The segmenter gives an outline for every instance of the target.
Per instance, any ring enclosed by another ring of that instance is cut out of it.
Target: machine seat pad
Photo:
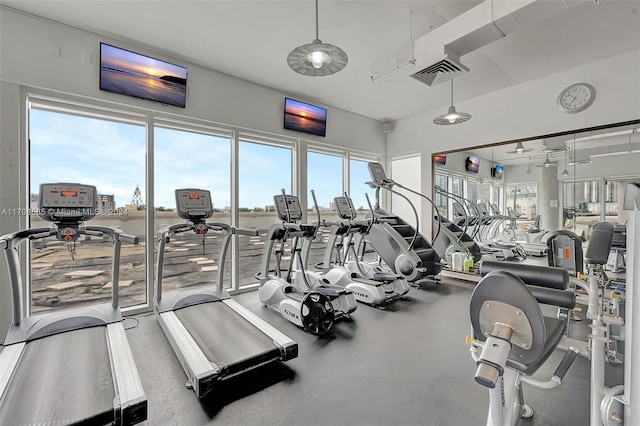
[[[566,290],[569,283],[569,275],[566,269],[544,266],[502,262],[500,261],[483,260],[480,269],[480,274],[483,276],[492,271],[499,270],[509,272],[519,277],[525,284],[530,285],[556,289],[561,290]]]
[[[599,222],[593,226],[586,253],[584,257],[585,264],[590,265],[605,265],[608,260],[608,256],[611,250],[614,232],[614,228],[613,224],[606,222]]]
[[[507,361],[507,366],[518,370],[527,375],[532,375],[542,366],[557,347],[564,333],[564,328],[566,324],[566,320],[545,316],[544,321],[546,332],[546,337],[541,355],[533,362],[525,365],[510,355]]]
[[[526,285],[531,293],[539,303],[551,305],[569,309],[574,309],[576,302],[576,297],[574,291],[552,289],[543,287]]]

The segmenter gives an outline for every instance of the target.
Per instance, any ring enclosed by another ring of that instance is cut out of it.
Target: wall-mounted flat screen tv
[[[184,108],[186,104],[187,68],[156,59],[100,42],[100,89],[121,94],[149,100]]]
[[[316,135],[324,137],[326,134],[326,128],[327,110],[323,108],[298,101],[289,98],[285,98],[284,115],[284,129],[292,130]]]
[[[439,153],[441,154],[437,154],[433,155],[433,162],[439,164],[446,165],[447,154],[445,153]]]
[[[465,170],[468,172],[474,173],[478,173],[479,169],[480,159],[477,157],[472,156],[468,156],[466,159],[465,164]]]
[[[496,165],[493,169],[492,167],[491,173],[492,177],[496,178],[497,179],[502,179],[503,173],[503,166],[501,165]]]

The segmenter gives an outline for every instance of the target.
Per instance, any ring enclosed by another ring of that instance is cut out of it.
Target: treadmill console
[[[285,199],[283,195],[275,195],[274,198],[275,208],[278,216],[280,220],[291,222],[296,222],[302,220],[302,211],[298,197],[293,195],[286,195],[286,205],[285,203]]]
[[[188,188],[186,189],[179,189],[175,190],[176,202],[176,207],[178,216],[184,219],[191,220],[200,220],[208,218],[213,215],[213,206],[211,198],[210,191],[199,189]]]
[[[334,203],[338,214],[341,219],[352,220],[356,219],[357,214],[350,199],[344,196],[334,198]]]
[[[380,184],[389,182],[383,167],[380,163],[374,162],[369,162],[368,165],[369,172],[374,184]]]
[[[97,191],[95,186],[75,183],[45,183],[40,185],[38,203],[38,208],[40,216],[43,220],[54,222],[82,222],[92,219],[97,213]]]

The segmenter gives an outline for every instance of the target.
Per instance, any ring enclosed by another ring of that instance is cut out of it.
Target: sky
[[[145,127],[42,110],[30,109],[31,193],[38,193],[39,183],[71,182],[95,185],[100,194],[113,194],[118,208],[130,203],[136,187],[140,188],[146,204],[145,183]],[[226,138],[157,127],[154,135],[155,207],[175,208],[175,189],[193,187],[211,190],[214,208],[230,207],[230,140]],[[273,205],[273,196],[279,194],[282,188],[291,193],[291,150],[283,148],[241,141],[239,149],[240,206],[251,208]],[[308,157],[308,189],[314,189],[320,207],[328,207],[335,197],[342,195],[342,157],[309,152]],[[355,207],[367,207],[364,192],[373,196],[373,191],[364,182],[370,180],[366,162],[351,161],[351,192]],[[313,203],[309,194],[309,207]]]
[[[327,112],[326,109],[297,101],[292,99],[287,99],[285,106],[285,113],[288,113],[316,120],[320,120],[322,121],[326,120],[326,116]]]

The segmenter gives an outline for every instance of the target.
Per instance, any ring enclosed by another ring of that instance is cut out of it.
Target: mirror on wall
[[[479,147],[471,146],[462,150],[433,153],[433,184],[473,204],[482,203],[490,215],[507,217],[502,227],[516,226],[516,230],[526,234],[530,229],[553,230],[567,229],[587,239],[591,225],[601,221],[623,226],[626,222],[626,215],[622,208],[624,186],[627,182],[640,180],[640,120],[603,126]],[[434,190],[434,200],[441,215],[454,222],[463,220],[453,198]]]

